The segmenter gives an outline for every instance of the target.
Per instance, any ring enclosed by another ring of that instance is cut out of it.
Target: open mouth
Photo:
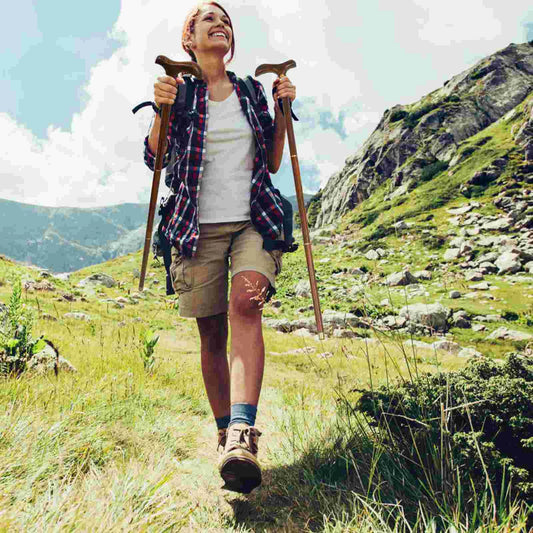
[[[222,31],[216,31],[212,33],[211,32],[210,37],[216,37],[220,38],[221,37],[227,40],[228,38],[226,34]]]

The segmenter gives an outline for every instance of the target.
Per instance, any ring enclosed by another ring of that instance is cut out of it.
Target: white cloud
[[[436,66],[438,83],[466,68],[472,57],[465,57],[465,43],[472,54],[484,56],[506,46],[522,29],[517,26],[527,6],[522,0],[496,9],[494,1],[473,0],[469,2],[451,0],[445,4],[424,0],[399,3],[395,0],[350,4],[343,1],[309,0],[260,0],[252,5],[246,0],[228,0],[223,3],[234,20],[237,46],[235,60],[228,68],[241,76],[251,73],[263,62],[273,63],[296,59],[297,67],[287,73],[297,87],[299,101],[306,103],[299,112],[303,121],[295,126],[300,162],[317,167],[321,185],[339,168],[377,124],[385,108],[396,103],[407,94],[414,100],[436,87],[426,66],[428,59]],[[148,201],[152,174],[142,161],[143,140],[148,131],[153,112],[145,108],[134,116],[130,109],[141,101],[153,99],[153,83],[164,71],[153,62],[158,54],[187,61],[180,44],[182,20],[194,1],[170,2],[166,0],[123,0],[119,16],[109,35],[124,43],[112,56],[91,68],[89,81],[83,89],[85,106],[74,116],[67,130],[50,125],[45,139],[39,139],[29,129],[6,114],[0,113],[0,135],[3,140],[0,150],[0,197],[45,205],[95,206]],[[324,129],[317,118],[321,110],[330,110],[335,121],[343,110],[349,112],[342,127],[349,136],[345,139],[331,127]],[[259,77],[269,97],[274,75]],[[343,27],[342,39],[336,38],[339,24]],[[392,31],[406,25],[406,31]]]
[[[453,43],[493,39],[499,36],[502,30],[501,21],[496,17],[493,9],[483,0],[449,0],[444,3],[431,0],[414,0],[414,3],[421,7],[426,13],[426,18],[416,20],[422,25],[419,32],[420,39],[442,46],[449,45]]]

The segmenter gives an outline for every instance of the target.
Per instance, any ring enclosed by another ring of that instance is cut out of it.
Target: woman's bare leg
[[[233,276],[230,296],[229,315],[231,330],[231,353],[230,358],[231,380],[231,403],[247,403],[257,406],[261,389],[264,367],[265,354],[261,320],[262,311],[260,302],[252,299],[255,295],[250,289],[250,285],[260,290],[269,287],[269,281],[264,275],[254,271],[244,271]]]
[[[227,356],[227,348],[228,328],[227,313],[224,313],[197,319],[201,342],[201,365],[204,382],[208,398],[215,418],[219,418],[230,415],[230,377]]]

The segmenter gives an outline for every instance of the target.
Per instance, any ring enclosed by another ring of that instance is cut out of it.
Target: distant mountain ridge
[[[44,207],[0,199],[0,253],[14,260],[48,269],[54,272],[69,272],[137,251],[143,247],[148,210],[148,204],[122,204],[114,206],[98,208],[86,208]],[[287,198],[293,206],[294,213],[298,212],[296,195]],[[305,193],[304,198],[307,205],[313,195]],[[158,219],[157,215],[154,227]]]
[[[60,208],[38,206],[0,199],[0,253],[15,260],[49,269],[54,272],[68,272],[111,259],[137,250],[142,247],[149,205],[128,203],[114,206],[98,208]]]

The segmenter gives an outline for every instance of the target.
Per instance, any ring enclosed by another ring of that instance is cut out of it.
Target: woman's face
[[[191,35],[191,48],[195,53],[212,51],[217,50],[223,51],[224,55],[230,50],[232,38],[233,38],[229,18],[221,9],[216,6],[207,4],[202,6],[195,22],[194,31]]]

